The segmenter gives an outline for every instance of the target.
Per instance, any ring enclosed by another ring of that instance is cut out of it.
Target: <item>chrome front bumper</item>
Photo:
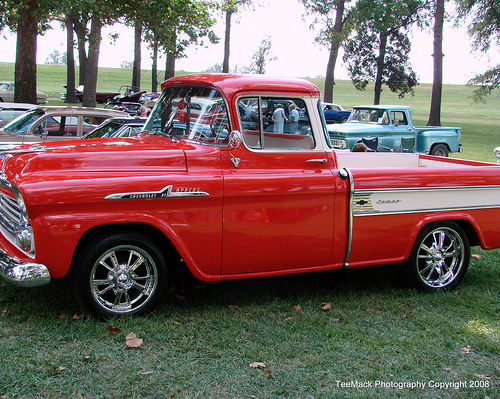
[[[46,285],[50,282],[50,274],[47,267],[44,265],[35,263],[23,262],[9,255],[0,248],[0,277],[15,285],[25,287],[36,287]]]

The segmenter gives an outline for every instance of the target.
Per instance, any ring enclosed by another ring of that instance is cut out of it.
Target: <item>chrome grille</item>
[[[9,232],[14,235],[16,231],[20,229],[22,223],[21,220],[21,213],[17,200],[8,196],[3,193],[0,193],[0,224]]]

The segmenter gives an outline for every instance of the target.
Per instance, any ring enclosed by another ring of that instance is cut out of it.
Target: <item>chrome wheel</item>
[[[82,248],[74,266],[72,274],[72,282],[75,295],[83,308],[93,315],[100,317],[105,317],[126,315],[139,315],[147,313],[159,302],[167,286],[168,276],[167,264],[163,251],[148,237],[142,234],[133,232],[117,232],[98,236],[87,242],[86,246]]]
[[[441,228],[430,232],[421,244],[417,255],[418,271],[420,277],[424,282],[431,287],[444,287],[456,278],[457,274],[460,272],[464,257],[464,245],[462,240],[458,233],[453,230],[446,228]]]
[[[456,224],[452,222],[443,222],[425,227],[418,236],[411,254],[406,263],[407,276],[410,283],[418,288],[428,291],[445,291],[450,290],[458,285],[468,268],[470,253],[469,243],[466,236],[461,228]]]
[[[116,313],[128,313],[146,305],[155,289],[158,283],[158,275],[155,262],[147,252],[138,247],[125,245],[113,248],[102,255],[93,266],[90,277],[91,293],[96,302],[106,310]]]

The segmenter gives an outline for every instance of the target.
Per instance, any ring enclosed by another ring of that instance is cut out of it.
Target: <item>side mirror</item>
[[[229,134],[228,143],[228,151],[231,156],[231,161],[236,169],[239,165],[242,159],[234,157],[231,153],[231,151],[236,149],[240,147],[243,141],[242,133],[236,130],[234,130]]]
[[[228,145],[228,149],[229,151],[234,150],[240,147],[243,141],[242,133],[236,130],[234,130],[229,134]]]

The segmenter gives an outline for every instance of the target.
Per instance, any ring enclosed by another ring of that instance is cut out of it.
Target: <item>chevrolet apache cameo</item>
[[[32,147],[26,144],[5,153],[1,163],[0,188],[0,275],[17,286],[38,287],[69,273],[76,298],[86,310],[97,317],[145,313],[157,305],[175,269],[184,264],[197,279],[208,281],[249,278],[393,263],[411,285],[425,291],[447,291],[457,286],[467,271],[471,245],[487,249],[500,248],[500,172],[499,165],[409,153],[361,153],[337,152],[332,149],[317,87],[305,80],[247,76],[203,74],[172,78],[162,84],[162,94],[145,125],[144,132],[133,138],[95,139],[52,142]]]

